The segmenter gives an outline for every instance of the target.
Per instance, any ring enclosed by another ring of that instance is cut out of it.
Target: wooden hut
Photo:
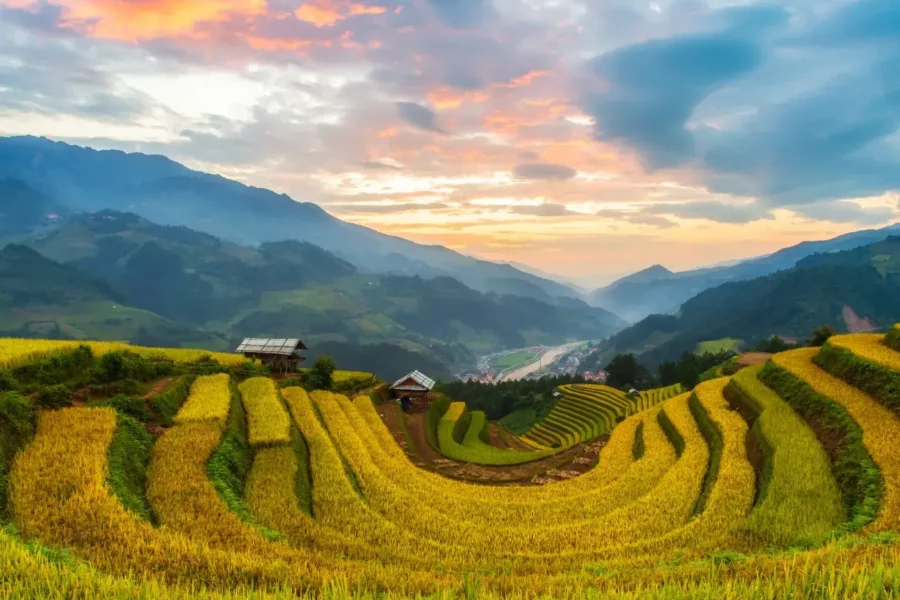
[[[299,338],[245,338],[235,351],[242,354],[247,358],[260,360],[264,364],[274,371],[280,371],[284,372],[295,371],[300,363],[306,358],[300,354],[300,350],[307,350],[307,348]]]
[[[394,397],[399,400],[404,411],[415,410],[426,410],[428,406],[428,394],[434,386],[435,381],[417,370],[414,370],[398,380],[391,385],[390,389]]]

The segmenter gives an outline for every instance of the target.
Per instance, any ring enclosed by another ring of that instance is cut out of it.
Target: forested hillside
[[[676,315],[652,315],[612,337],[603,347],[606,356],[628,352],[642,353],[642,360],[651,366],[678,357],[682,352],[691,351],[701,342],[723,338],[736,338],[746,342],[768,338],[775,335],[785,338],[802,338],[818,326],[829,325],[840,331],[888,327],[900,317],[900,237],[896,236],[858,249],[811,256],[798,262],[796,267],[749,281],[727,283],[705,291],[683,303]]]

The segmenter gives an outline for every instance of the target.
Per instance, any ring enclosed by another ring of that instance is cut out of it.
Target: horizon
[[[900,98],[900,51],[892,34],[900,24],[900,7],[888,0],[730,4],[681,0],[642,3],[520,0],[470,1],[418,0],[204,3],[183,7],[159,0],[134,5],[121,0],[0,0],[0,135],[33,135],[95,148],[161,154],[191,167],[315,203],[338,218],[422,243],[439,244],[478,258],[520,265],[590,289],[658,263],[675,272],[763,255],[797,243],[900,222]]]

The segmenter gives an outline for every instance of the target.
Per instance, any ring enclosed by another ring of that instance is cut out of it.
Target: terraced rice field
[[[611,434],[592,468],[580,476],[547,485],[491,486],[451,480],[416,466],[396,443],[367,395],[353,399],[330,392],[276,387],[265,377],[233,382],[226,374],[197,378],[174,423],[155,439],[147,469],[126,473],[110,457],[109,448],[128,434],[114,409],[82,406],[34,412],[34,430],[11,428],[13,407],[28,401],[0,395],[0,491],[12,528],[0,529],[0,597],[229,598],[633,598],[893,598],[900,592],[900,420],[888,385],[898,360],[884,337],[837,336],[824,349],[806,348],[775,355],[769,363],[703,383],[690,392],[674,388],[645,392],[635,401],[604,386],[566,386],[558,415],[537,435],[547,443],[587,439],[604,429]],[[484,455],[484,416],[456,403],[445,413],[439,436],[473,455]],[[146,506],[144,513],[125,507],[112,480],[138,481],[137,502]],[[878,386],[858,373],[874,373]]]
[[[496,448],[487,443],[487,423],[484,411],[469,411],[464,402],[453,402],[439,422],[437,436],[441,453],[449,458],[481,465],[513,465],[538,460],[554,453],[552,449],[528,451]]]
[[[608,386],[587,384],[562,385],[558,390],[563,394],[546,418],[535,424],[522,438],[539,447],[564,448],[599,437],[611,431],[622,418],[650,408],[682,392],[681,386],[677,384],[672,386],[641,392],[636,399],[631,399],[624,393]]]

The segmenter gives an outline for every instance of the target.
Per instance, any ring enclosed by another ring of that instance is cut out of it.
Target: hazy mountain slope
[[[861,248],[811,256],[799,261],[795,267],[751,280],[727,283],[704,291],[684,303],[676,316],[652,315],[614,336],[603,346],[607,353],[632,352],[642,353],[646,362],[654,364],[692,350],[698,342],[728,337],[746,340],[762,339],[772,336],[804,338],[816,327],[827,324],[842,332],[848,329],[845,317],[847,308],[874,327],[887,327],[900,319],[900,235]]]
[[[900,224],[880,229],[854,232],[828,240],[805,242],[781,250],[769,255],[741,262],[732,266],[707,268],[674,273],[658,265],[623,278],[590,294],[589,301],[596,306],[602,306],[628,320],[637,321],[650,314],[673,313],[685,301],[704,290],[732,281],[741,281],[751,279],[794,267],[803,258],[818,253],[828,253],[860,247],[884,239],[893,234],[900,232]]]
[[[57,219],[65,214],[67,210],[52,199],[32,188],[22,181],[10,178],[0,179],[0,236],[18,236],[52,224]]]
[[[477,290],[510,293],[540,288],[541,296],[576,295],[574,291],[559,283],[520,271],[510,266],[474,259],[440,246],[422,245],[339,220],[312,203],[295,202],[287,196],[249,186],[217,176],[196,172],[164,157],[109,151],[99,151],[33,137],[0,138],[0,177],[15,177],[72,209],[93,211],[106,208],[135,213],[160,224],[173,225],[189,224],[192,228],[247,245],[290,239],[308,241],[346,259],[365,270],[432,276],[450,275]],[[509,285],[509,278],[525,282],[529,286]]]
[[[136,309],[125,304],[122,298],[105,283],[91,278],[73,268],[59,264],[24,246],[10,245],[0,251],[0,335],[29,337],[46,336],[85,339],[123,339],[140,343],[163,342],[174,345],[189,345],[220,349],[230,345],[222,336],[200,332],[171,322],[149,311]]]
[[[300,335],[311,344],[328,343],[363,345],[390,343],[404,345],[411,350],[430,354],[446,364],[463,364],[473,360],[473,353],[574,339],[607,337],[627,325],[615,315],[573,298],[550,299],[553,304],[522,296],[481,293],[450,277],[431,278],[359,273],[353,265],[314,245],[295,241],[263,243],[259,248],[247,248],[185,227],[159,226],[135,215],[107,210],[74,217],[45,237],[34,242],[32,246],[50,258],[65,262],[96,278],[107,280],[131,305],[144,308],[188,326],[219,332],[230,337]]]

